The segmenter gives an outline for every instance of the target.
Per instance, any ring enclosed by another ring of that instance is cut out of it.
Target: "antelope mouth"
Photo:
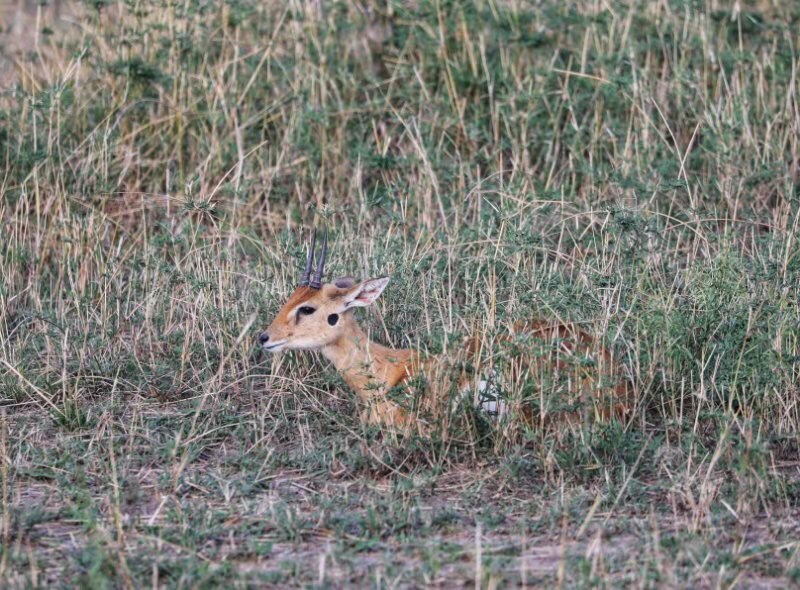
[[[282,341],[266,343],[262,345],[262,348],[267,351],[274,352],[278,351],[286,344],[287,340],[282,340]]]

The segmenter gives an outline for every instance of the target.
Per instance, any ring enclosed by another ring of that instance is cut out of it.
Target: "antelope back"
[[[613,416],[622,417],[629,413],[632,400],[630,386],[614,356],[599,339],[591,336],[574,325],[555,321],[551,322],[541,320],[528,323],[517,323],[509,334],[504,334],[490,341],[477,333],[465,342],[463,353],[470,369],[464,376],[464,383],[475,395],[478,406],[501,414],[513,411],[528,423],[548,423],[561,420],[574,421],[582,418],[607,420]]]

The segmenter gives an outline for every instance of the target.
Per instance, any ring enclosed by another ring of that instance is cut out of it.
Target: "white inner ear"
[[[379,293],[374,289],[362,289],[359,293],[355,300],[361,303],[368,304],[374,301],[377,297]]]
[[[369,305],[378,296],[374,292],[374,290],[368,290],[364,288],[359,289],[350,296],[347,301],[346,307],[356,307]]]
[[[346,308],[364,306],[370,305],[378,298],[388,283],[388,277],[381,279],[375,279],[367,281],[355,289],[347,298]]]

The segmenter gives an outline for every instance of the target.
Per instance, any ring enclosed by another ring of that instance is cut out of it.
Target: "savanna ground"
[[[288,2],[247,0],[99,0],[42,6],[5,0],[0,37],[0,363],[2,514],[2,587],[429,586],[787,587],[800,581],[800,303],[800,116],[798,104],[800,5],[791,0],[558,1]],[[354,397],[333,370],[313,354],[265,355],[253,343],[298,279],[308,229],[316,222],[333,229],[328,277],[393,275],[387,292],[361,319],[378,341],[450,354],[476,328],[490,338],[519,319],[538,316],[576,321],[615,351],[635,389],[636,406],[627,420],[532,429],[473,416],[482,426],[467,438],[399,439],[358,424]]]

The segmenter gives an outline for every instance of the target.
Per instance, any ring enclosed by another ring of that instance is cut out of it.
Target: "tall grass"
[[[230,576],[244,584],[374,583],[426,584],[443,579],[519,582],[527,573],[566,584],[743,585],[798,575],[796,528],[780,519],[796,513],[800,362],[800,118],[797,101],[800,10],[791,2],[493,2],[301,2],[125,0],[87,2],[37,8],[23,27],[8,28],[0,54],[0,400],[5,410],[2,574],[15,586],[65,579],[90,585],[208,584]],[[333,229],[329,275],[393,276],[381,303],[362,318],[375,340],[452,354],[469,332],[497,333],[519,320],[537,316],[577,321],[613,349],[635,389],[636,409],[628,422],[510,436],[489,422],[482,441],[392,441],[359,425],[352,396],[333,370],[312,354],[266,357],[253,341],[294,285],[303,256],[305,231],[316,222]],[[489,483],[476,471],[457,486],[530,491],[546,508],[513,513],[516,554],[504,561],[472,538],[492,537],[491,511],[421,516],[409,494],[487,464],[496,472]],[[276,473],[312,479],[342,478],[361,488],[371,478],[389,478],[392,493],[341,498],[337,488],[312,501],[314,520],[292,498],[258,504]],[[438,539],[429,554],[363,574],[352,538],[380,547],[404,536]],[[617,544],[650,544],[639,561],[578,544],[633,515],[643,515]],[[283,544],[323,556],[319,570],[242,566]],[[531,566],[526,538],[561,538],[560,569]],[[463,553],[447,554],[452,522],[470,530]],[[445,564],[478,554],[477,566],[453,572]],[[339,543],[333,555],[318,539],[326,534]],[[58,525],[80,540],[67,549]],[[153,556],[156,539],[170,550]]]

